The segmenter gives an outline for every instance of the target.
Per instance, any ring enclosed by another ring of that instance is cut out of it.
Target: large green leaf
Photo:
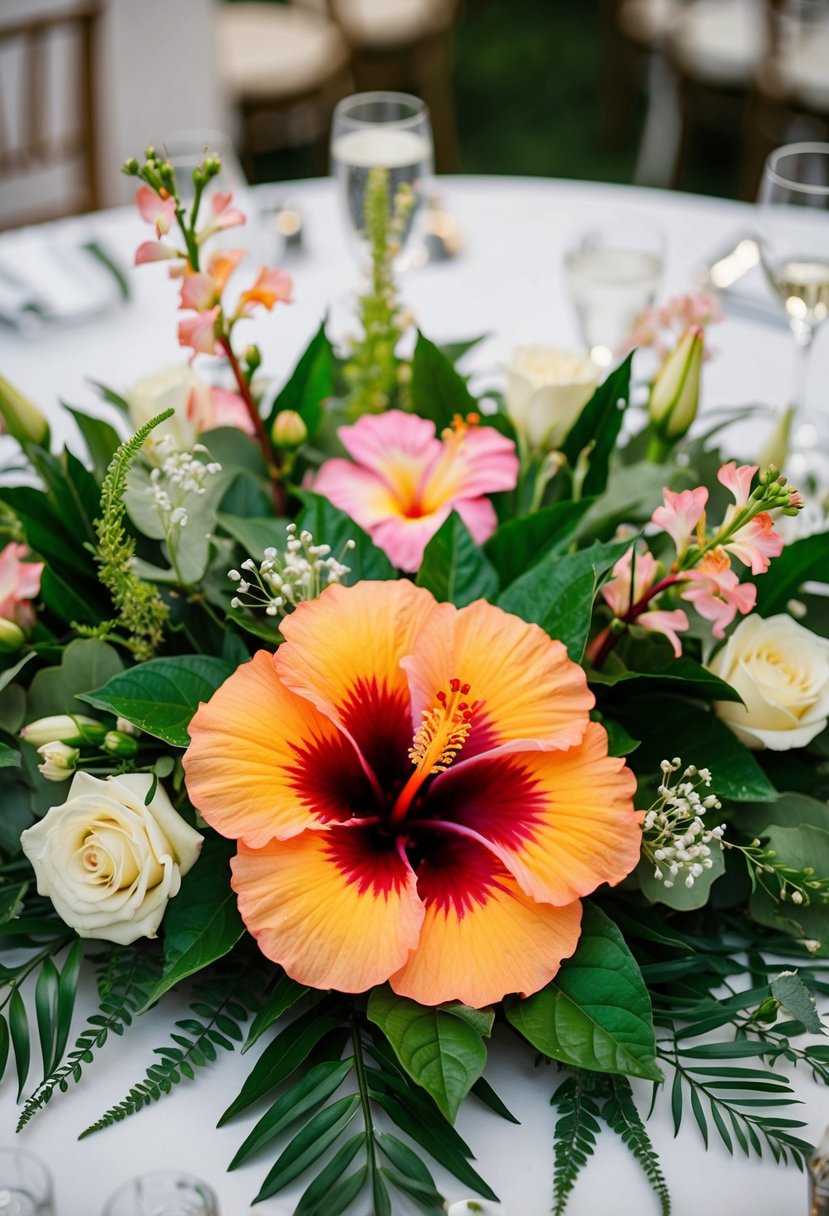
[[[597,907],[585,903],[580,940],[574,956],[563,963],[557,977],[541,991],[524,1000],[509,997],[505,1006],[506,1016],[515,1029],[543,1054],[568,1065],[593,1071],[662,1080],[656,1061],[656,1046],[650,997],[638,966],[616,924]]]
[[[626,657],[631,666],[627,666],[613,653],[602,670],[589,672],[589,682],[610,687],[636,685],[656,682],[681,689],[687,694],[711,701],[741,701],[740,695],[732,686],[686,655],[676,658],[666,640],[651,636],[646,643],[633,647]]]
[[[305,423],[309,436],[313,436],[319,424],[324,401],[332,396],[334,389],[334,357],[332,348],[325,331],[325,319],[301,356],[290,377],[275,399],[269,413],[267,426],[271,426],[277,414],[283,410],[292,410],[298,413]]]
[[[616,561],[625,553],[631,542],[624,541],[607,545],[597,543],[576,553],[561,555],[553,551],[527,573],[516,579],[497,600],[500,607],[540,626],[553,637],[564,643],[572,659],[580,661],[585,649],[596,592]]]
[[[287,538],[286,529],[287,520],[257,517],[242,517],[221,512],[218,516],[218,522],[242,547],[245,553],[257,561],[263,561],[264,549],[272,547],[284,552]]]
[[[237,910],[236,897],[230,886],[230,859],[235,851],[235,846],[217,837],[206,837],[201,855],[184,879],[179,893],[168,905],[163,922],[165,963],[162,975],[146,1000],[143,1009],[148,1008],[175,985],[229,953],[246,930]]]
[[[737,801],[774,801],[777,797],[777,792],[753,754],[715,714],[681,697],[649,695],[619,701],[613,710],[633,736],[642,741],[637,756],[637,771],[658,773],[661,762],[678,754],[684,763],[709,768],[713,775],[713,787],[720,796]]]
[[[499,575],[502,589],[533,567],[551,550],[559,552],[570,543],[580,523],[594,500],[584,499],[578,502],[568,501],[559,502],[524,517],[508,520],[500,526],[483,548]]]
[[[111,425],[102,419],[91,416],[82,411],[68,406],[64,406],[76,422],[86,445],[89,455],[92,469],[98,481],[102,483],[110,462],[121,441],[119,434]]]
[[[565,439],[562,449],[571,467],[575,468],[580,457],[587,449],[588,470],[582,485],[583,495],[597,495],[603,492],[607,484],[611,457],[614,451],[630,396],[630,382],[633,351],[619,366],[611,372],[586,405]]]
[[[200,702],[206,701],[233,671],[233,666],[213,656],[187,655],[152,660],[127,670],[111,679],[103,686],[80,697],[87,703],[125,718],[140,729],[177,747],[186,747],[189,742],[188,725]]]
[[[432,1096],[441,1111],[450,1121],[454,1121],[461,1102],[486,1066],[487,1054],[479,1028],[457,1012],[447,1008],[423,1006],[395,994],[389,988],[377,988],[371,993],[366,1014],[384,1033],[406,1073]]]
[[[829,582],[829,531],[797,540],[785,546],[780,556],[772,560],[768,572],[754,579],[757,589],[757,611],[765,617],[786,611],[789,599],[797,596],[803,583],[815,579]]]
[[[755,804],[747,804],[735,809],[732,816],[735,826],[748,835],[755,837],[763,836],[769,827],[774,824],[787,827],[812,826],[829,832],[829,803],[797,793],[783,793],[776,801]]]
[[[449,358],[433,343],[419,332],[411,366],[410,394],[414,412],[434,422],[439,432],[452,424],[453,417],[457,414],[465,415],[478,411],[478,402],[470,393],[465,380],[456,370]]]
[[[309,491],[301,491],[299,495],[305,505],[297,519],[297,531],[307,530],[311,533],[316,544],[329,544],[335,557],[341,557],[351,572],[343,581],[348,585],[367,579],[390,579],[397,576],[393,565],[382,551],[374,545],[369,536],[344,513],[322,497]],[[345,545],[348,540],[355,541],[355,547],[345,552]]]
[[[438,531],[427,544],[416,580],[417,585],[427,588],[440,601],[447,601],[461,607],[481,598],[490,599],[498,589],[498,576],[483,551],[474,541],[460,517],[453,511]]]
[[[689,911],[705,906],[709,900],[712,884],[724,874],[725,870],[724,850],[714,842],[711,847],[711,867],[695,880],[692,887],[688,888],[680,875],[672,887],[666,887],[664,882],[654,876],[654,865],[644,857],[640,861],[635,872],[643,894],[652,903],[660,903],[676,910]]]
[[[74,639],[64,650],[60,665],[46,668],[37,673],[28,690],[26,721],[30,722],[43,717],[61,713],[77,714],[83,712],[83,708],[78,702],[84,695],[122,672],[123,664],[118,652],[112,646],[97,639]]]
[[[749,903],[750,916],[758,922],[820,943],[816,952],[823,956],[829,955],[829,906],[823,905],[816,899],[808,905],[797,906],[789,902],[780,905],[759,883]],[[809,825],[785,827],[771,824],[763,833],[769,848],[774,850],[778,860],[796,869],[812,867],[816,878],[829,878],[829,831]]]

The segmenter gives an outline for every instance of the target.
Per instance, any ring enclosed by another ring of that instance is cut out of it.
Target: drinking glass
[[[221,171],[209,184],[203,196],[205,200],[215,192],[232,193],[235,199],[242,204],[248,193],[248,184],[230,138],[222,132],[208,129],[183,129],[170,132],[166,135],[159,148],[171,162],[175,170],[179,192],[183,202],[188,203],[192,200],[194,191],[192,178],[193,170],[200,166],[207,154],[215,154],[221,161]]]
[[[0,1216],[54,1216],[52,1180],[46,1167],[36,1156],[16,1148],[0,1148]]]
[[[664,238],[660,228],[645,215],[625,214],[580,233],[565,252],[564,264],[566,281],[577,315],[583,339],[594,363],[607,367],[633,330],[640,314],[653,304],[662,274],[664,259]]]
[[[175,1171],[154,1171],[139,1176],[127,1182],[108,1199],[102,1216],[219,1216],[217,1198],[209,1186],[193,1176]]]
[[[363,259],[369,255],[365,231],[365,199],[370,169],[383,168],[388,171],[390,207],[400,186],[409,185],[415,198],[405,228],[399,237],[401,251],[411,235],[417,216],[424,202],[433,162],[433,143],[428,108],[421,99],[407,94],[392,92],[368,92],[347,97],[338,103],[332,121],[331,148],[332,172],[338,184],[349,233]]]
[[[769,283],[787,317],[794,338],[797,366],[793,401],[796,411],[790,446],[794,464],[787,469],[796,478],[808,477],[825,489],[829,475],[829,428],[826,417],[808,411],[807,390],[810,352],[815,333],[829,314],[829,143],[795,143],[774,150],[767,159],[759,193],[757,209],[758,238],[762,264]]]

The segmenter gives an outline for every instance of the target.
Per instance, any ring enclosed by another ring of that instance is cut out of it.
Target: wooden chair
[[[829,0],[768,0],[769,32],[768,51],[757,71],[751,96],[744,149],[742,192],[745,198],[753,198],[756,194],[766,157],[777,146],[798,140],[826,141],[829,137]]]
[[[219,72],[225,92],[238,111],[241,127],[238,150],[246,173],[252,181],[254,157],[304,143],[316,147],[320,171],[327,169],[327,144],[332,111],[337,101],[353,90],[349,47],[337,24],[327,16],[301,4],[245,3],[221,4],[216,10]]]
[[[0,28],[0,229],[93,210],[99,206],[99,188],[96,155],[96,94],[95,89],[96,33],[100,10],[97,3],[87,3],[71,10],[25,19]],[[59,79],[67,86],[59,99],[52,95]],[[61,71],[54,70],[57,55],[62,56]],[[57,185],[53,179],[57,173],[61,177]],[[44,176],[51,173],[48,186]]]
[[[323,0],[350,45],[355,84],[358,91],[399,90],[414,92],[429,105],[433,128],[436,168],[440,173],[456,170],[458,158],[458,134],[452,82],[453,36],[459,13],[460,0]]]

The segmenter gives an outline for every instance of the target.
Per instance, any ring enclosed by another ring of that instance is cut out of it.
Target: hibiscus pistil
[[[450,680],[448,696],[442,689],[436,693],[435,702],[422,712],[422,722],[415,732],[412,745],[408,751],[409,758],[416,767],[397,798],[390,815],[390,822],[397,825],[404,819],[416,795],[428,777],[446,770],[464,745],[471,730],[472,706],[461,698],[470,695],[470,685],[456,677]]]

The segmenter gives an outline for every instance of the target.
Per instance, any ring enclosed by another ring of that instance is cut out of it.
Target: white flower
[[[154,428],[145,448],[151,459],[155,459],[159,440],[167,437],[177,449],[191,449],[196,442],[198,434],[209,427],[212,414],[210,386],[194,373],[189,364],[185,364],[165,368],[141,378],[125,394],[131,423],[136,430],[166,409],[173,408],[176,414]]]
[[[742,620],[725,645],[710,662],[709,669],[736,689],[745,703],[717,702],[714,709],[744,744],[753,749],[767,748],[782,751],[805,746],[826,728],[829,715],[829,641],[813,633],[784,613],[764,619],[754,614]]]
[[[546,447],[552,449],[559,448],[597,386],[600,370],[588,356],[561,348],[544,345],[517,346],[507,370],[506,405],[510,418],[532,448]]]
[[[74,744],[84,741],[98,742],[103,738],[106,728],[92,718],[81,715],[59,714],[41,718],[21,728],[19,736],[34,747],[58,741]]]
[[[62,920],[82,937],[102,939],[126,945],[142,937],[155,937],[169,900],[180,890],[181,878],[197,861],[203,837],[179,816],[159,784],[147,806],[144,801],[154,780],[150,774],[128,774],[101,780],[81,771],[74,778],[65,803],[52,807],[44,818],[21,834],[22,848],[35,870],[38,893],[49,897]]]
[[[54,741],[42,745],[37,750],[43,761],[37,766],[44,779],[54,782],[60,782],[69,779],[75,770],[80,753],[78,749],[59,741]]]

